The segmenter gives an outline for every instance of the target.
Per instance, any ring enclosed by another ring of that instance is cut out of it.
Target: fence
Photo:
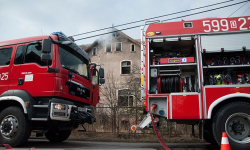
[[[142,107],[97,107],[95,111],[96,121],[95,123],[91,125],[87,124],[84,125],[88,133],[89,132],[111,133],[118,134],[134,134],[132,135],[139,134],[154,134],[154,130],[140,130],[135,132],[131,131],[131,126],[139,124],[143,119],[145,117],[145,113],[144,115]],[[166,119],[160,119],[160,126],[158,129],[161,134],[170,136],[171,137],[187,135],[198,136],[198,125],[176,124],[176,123]]]

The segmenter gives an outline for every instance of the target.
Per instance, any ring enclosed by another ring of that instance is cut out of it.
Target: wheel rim
[[[243,113],[236,113],[232,115],[227,119],[227,120],[225,124],[225,129],[229,138],[234,141],[234,142],[243,144],[250,143],[250,115]]]
[[[2,121],[0,126],[1,134],[4,137],[8,139],[9,139],[15,136],[18,131],[18,121],[15,116],[9,115],[5,117]]]

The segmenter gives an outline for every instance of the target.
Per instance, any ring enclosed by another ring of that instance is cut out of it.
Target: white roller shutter
[[[202,49],[205,49],[207,53],[212,52],[220,52],[223,47],[225,52],[236,51],[242,51],[242,47],[245,46],[248,51],[250,48],[250,33],[235,33],[233,34],[223,34],[217,35],[213,34],[209,35],[202,35],[201,38],[201,45]]]

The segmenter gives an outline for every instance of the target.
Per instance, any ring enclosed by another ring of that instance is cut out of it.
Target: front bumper
[[[88,122],[86,123],[92,124],[94,121],[95,123],[95,117],[92,113],[93,109],[91,106],[87,106],[79,107],[75,105],[63,103],[51,102],[50,107],[50,118],[51,120],[66,121],[73,121],[83,123]]]

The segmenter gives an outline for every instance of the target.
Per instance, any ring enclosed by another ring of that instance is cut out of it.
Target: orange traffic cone
[[[223,132],[222,135],[221,145],[221,149],[219,150],[231,150],[228,139],[226,132]]]

